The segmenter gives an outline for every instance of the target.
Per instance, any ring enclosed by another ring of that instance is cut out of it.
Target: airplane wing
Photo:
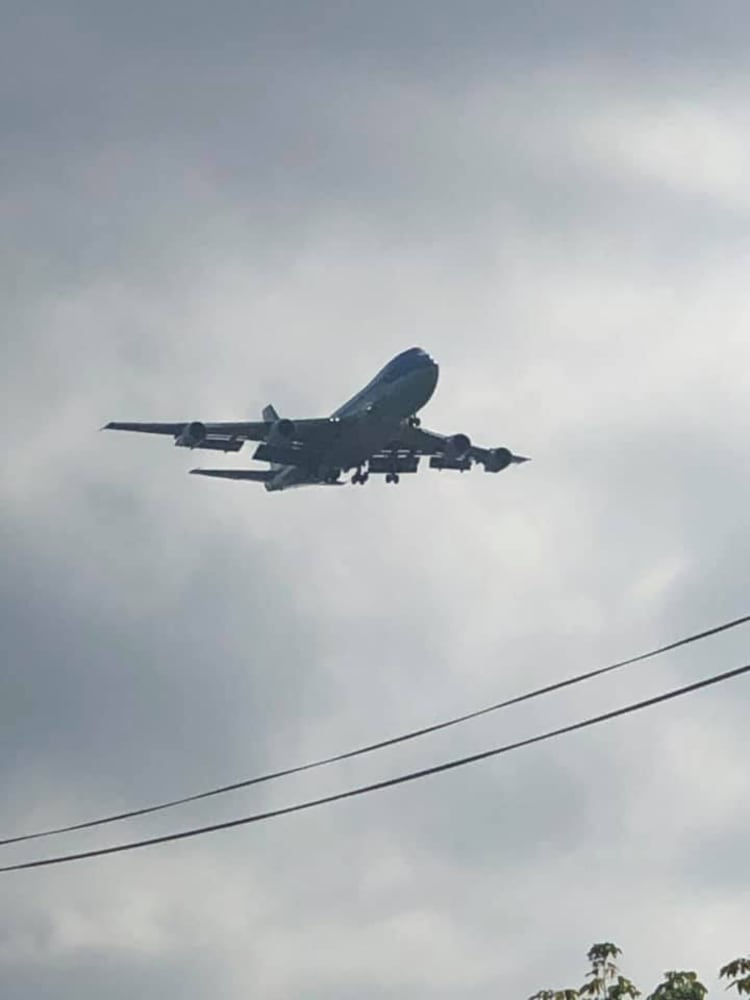
[[[504,447],[492,448],[484,448],[473,445],[466,434],[443,435],[409,424],[405,424],[399,434],[398,446],[416,455],[430,456],[430,467],[441,469],[456,469],[462,471],[470,469],[473,463],[482,464],[487,472],[499,472],[513,464],[518,464],[531,460],[526,457],[513,454],[510,450]]]
[[[102,429],[126,431],[172,437],[177,446],[224,451],[240,451],[245,441],[266,442],[274,427],[274,423],[269,421],[254,421],[206,423],[198,421],[174,423],[126,422],[113,421],[105,425]],[[316,418],[297,421],[284,421],[285,444],[303,446],[318,443],[328,435],[332,437],[340,432],[340,420],[329,418]]]

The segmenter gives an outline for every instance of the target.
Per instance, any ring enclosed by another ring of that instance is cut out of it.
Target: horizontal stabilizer
[[[259,470],[225,469],[220,470],[196,468],[190,470],[190,474],[200,475],[208,477],[268,483],[276,474],[273,470]]]

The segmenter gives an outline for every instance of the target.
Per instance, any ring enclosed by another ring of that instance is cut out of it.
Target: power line
[[[378,791],[441,773],[598,724],[734,678],[750,671],[748,664],[671,691],[523,740],[437,765],[331,795],[228,821],[151,838],[73,854],[63,855],[0,867],[0,873],[47,866],[129,851],[149,846],[185,839],[270,819]]]
[[[151,805],[51,829],[0,839],[1,846],[72,832],[138,817],[278,779],[363,755],[436,732],[505,708],[591,679],[659,655],[750,622],[750,614],[675,641],[642,654],[559,681],[465,714],[354,749],[303,764],[271,772],[182,797]]]

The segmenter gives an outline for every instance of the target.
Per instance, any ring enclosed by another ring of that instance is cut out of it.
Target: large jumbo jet
[[[262,411],[262,421],[155,423],[110,422],[105,428],[171,436],[176,446],[230,452],[240,451],[246,441],[260,442],[253,457],[270,464],[266,469],[192,469],[193,474],[225,479],[262,482],[269,492],[309,485],[343,485],[342,473],[354,470],[350,483],[364,485],[372,474],[384,474],[386,483],[398,483],[401,474],[416,473],[421,456],[430,456],[430,468],[466,471],[479,462],[486,472],[498,473],[512,464],[529,461],[504,447],[487,449],[474,446],[466,434],[440,435],[421,428],[417,414],[433,395],[438,379],[438,366],[422,348],[410,348],[391,360],[366,387],[328,417],[296,420],[280,417],[271,404]]]

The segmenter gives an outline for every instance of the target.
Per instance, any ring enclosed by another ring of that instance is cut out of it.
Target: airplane
[[[466,434],[439,435],[423,428],[417,414],[434,394],[438,379],[439,367],[423,349],[414,347],[392,358],[365,387],[328,417],[296,420],[281,417],[271,404],[262,409],[262,421],[154,423],[110,422],[103,429],[130,431],[173,437],[175,446],[237,453],[247,441],[259,442],[252,458],[269,463],[265,469],[191,469],[192,474],[216,478],[263,483],[267,491],[275,492],[308,485],[344,485],[341,475],[354,470],[350,483],[363,486],[371,475],[384,475],[386,484],[398,484],[402,474],[417,473],[421,457],[429,456],[430,468],[465,472],[477,463],[487,472],[494,473],[530,460],[503,447],[487,449],[475,446]]]

